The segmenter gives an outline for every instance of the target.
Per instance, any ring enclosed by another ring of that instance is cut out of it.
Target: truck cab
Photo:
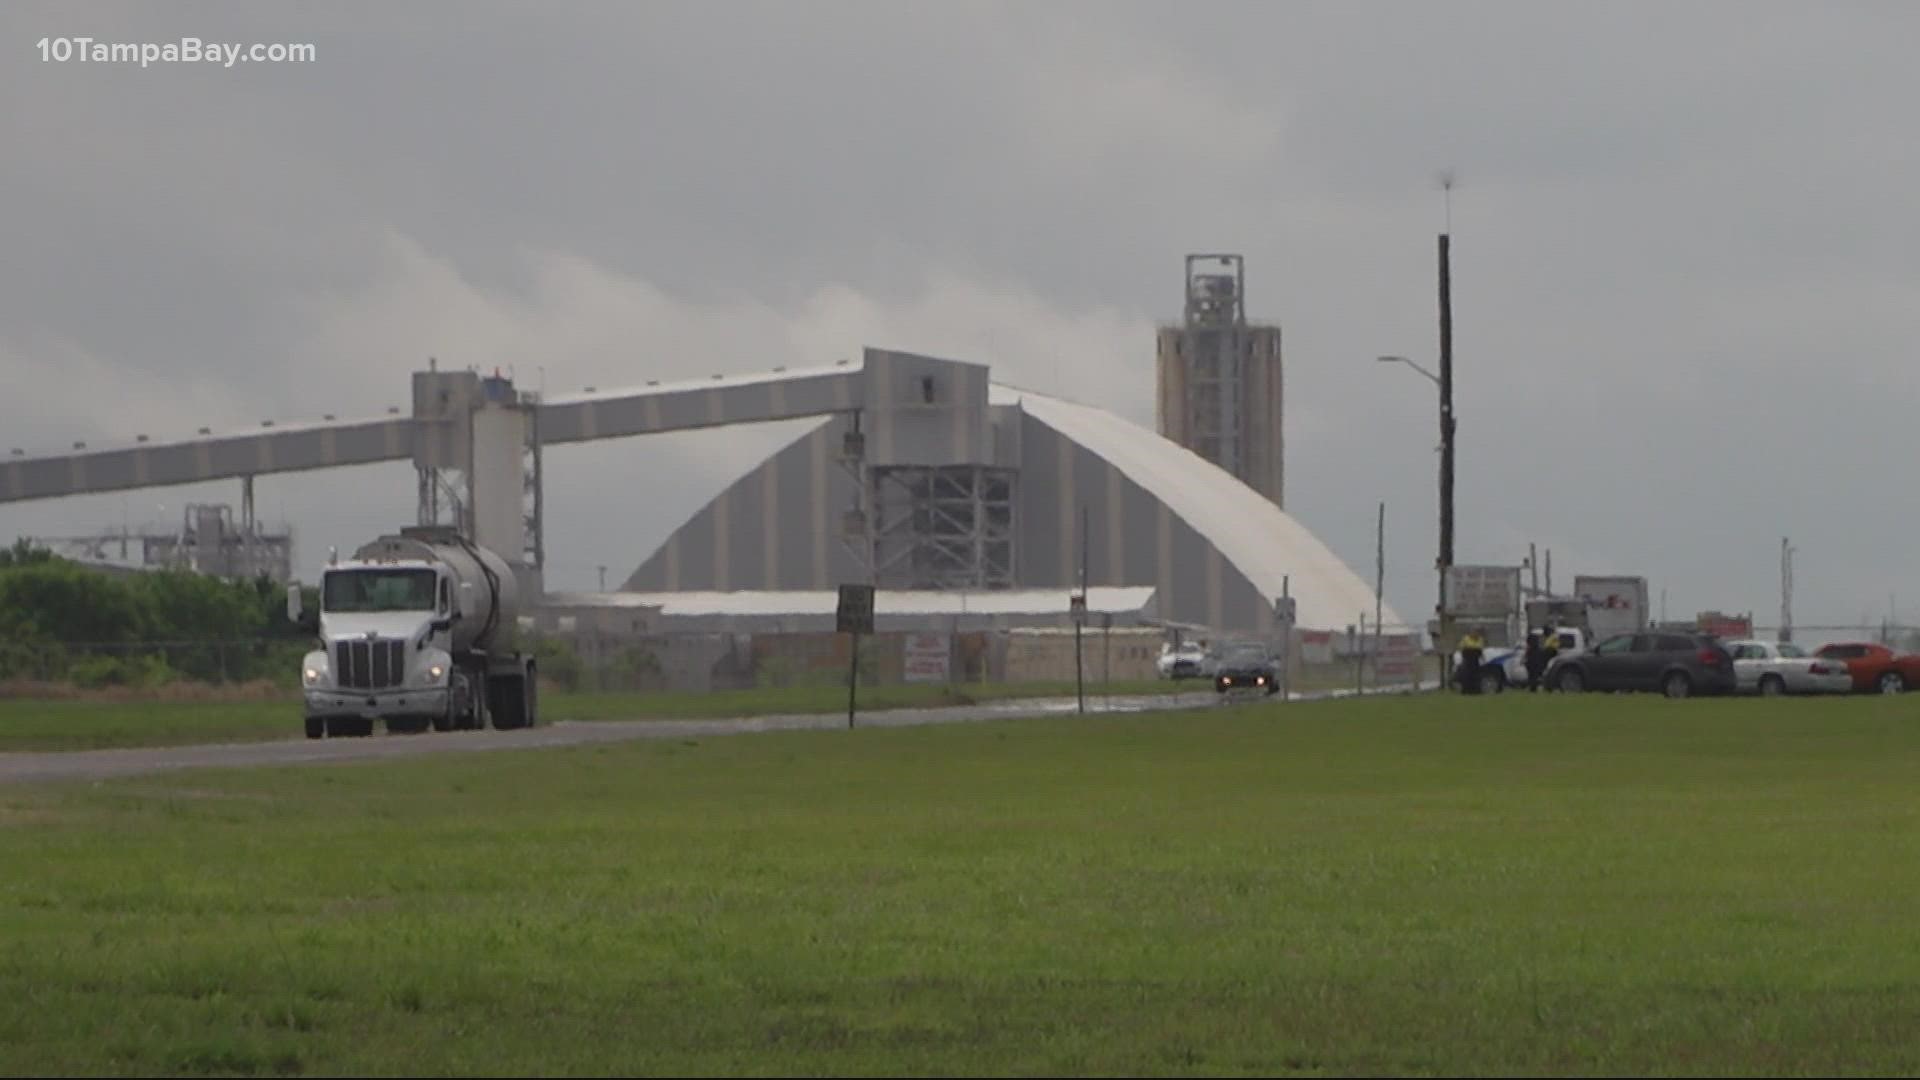
[[[302,674],[307,737],[366,736],[380,720],[391,734],[487,728],[506,730],[536,726],[538,714],[536,661],[530,650],[522,649],[517,630],[519,579],[511,564],[448,526],[412,526],[363,544],[348,561],[331,556],[320,582],[320,609],[310,622],[302,617],[300,588],[288,588],[288,617],[317,633],[319,647],[304,658]]]
[[[427,729],[451,730],[460,708],[454,698],[455,670],[449,641],[458,610],[453,580],[444,567],[425,561],[347,561],[328,566],[322,575],[316,630],[320,646],[305,657],[302,672],[307,737],[371,735],[375,720],[384,720],[389,733],[416,733]],[[300,621],[298,591],[289,590],[289,616]]]

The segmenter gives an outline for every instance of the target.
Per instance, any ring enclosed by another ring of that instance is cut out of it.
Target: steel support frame
[[[879,583],[876,570],[874,514],[875,496],[872,472],[866,464],[865,437],[861,430],[861,413],[857,410],[849,414],[850,427],[842,431],[836,462],[853,482],[854,492],[852,505],[842,513],[840,528],[836,531],[842,547],[853,560],[857,569],[858,582],[878,587]]]
[[[527,437],[523,504],[525,545],[521,557],[540,574],[539,580],[544,581],[544,540],[542,446],[539,424],[539,395],[522,391],[521,400],[527,411]]]
[[[1009,589],[1015,582],[1013,515],[1014,470],[967,465],[963,466],[888,466],[871,468],[875,578],[881,585],[899,588],[938,589]]]
[[[1239,255],[1206,254],[1187,257],[1187,302],[1180,349],[1186,368],[1186,414],[1188,445],[1201,455],[1235,476],[1245,476],[1244,432],[1247,407],[1245,399],[1245,364],[1247,343],[1244,301],[1245,284],[1244,261]],[[1199,274],[1197,265],[1216,261],[1232,270],[1226,274]],[[1209,282],[1230,281],[1231,294],[1223,297],[1209,288]]]

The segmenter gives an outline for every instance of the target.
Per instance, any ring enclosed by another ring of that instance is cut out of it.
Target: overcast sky
[[[1914,134],[1920,6],[1901,3],[710,3],[6,4],[0,22],[0,444],[29,448],[405,406],[409,372],[425,364],[503,366],[551,391],[833,361],[871,344],[992,364],[996,377],[1105,407],[1152,427],[1153,324],[1178,317],[1186,252],[1244,252],[1252,316],[1285,328],[1289,509],[1370,580],[1377,501],[1387,502],[1388,600],[1409,616],[1432,610],[1437,497],[1434,387],[1380,353],[1436,358],[1435,235],[1446,228],[1436,171],[1458,169],[1452,209],[1459,458],[1458,562],[1517,562],[1530,540],[1552,549],[1556,585],[1578,572],[1646,574],[1675,617],[1714,607],[1778,619],[1780,537],[1796,544],[1795,622],[1879,620],[1890,604],[1920,622],[1916,410],[1920,408],[1920,141]],[[797,432],[790,426],[556,448],[548,465],[550,586],[617,583],[724,484]],[[413,516],[409,466],[261,479],[261,511],[298,531],[301,571]],[[42,36],[314,43],[310,64],[116,66],[40,60]],[[0,507],[5,537],[175,520],[186,501],[238,501],[239,482]]]

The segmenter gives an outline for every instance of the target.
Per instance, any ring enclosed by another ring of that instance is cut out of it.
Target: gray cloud
[[[1907,569],[1900,540],[1920,519],[1899,493],[1915,396],[1917,160],[1905,113],[1920,84],[1905,55],[1920,21],[1910,5],[1212,4],[952,4],[806,3],[612,5],[12,5],[0,10],[0,136],[7,139],[0,281],[0,421],[9,445],[385,408],[403,401],[406,373],[430,355],[580,386],[837,359],[873,343],[989,361],[1006,377],[1151,420],[1152,322],[1177,314],[1179,257],[1196,249],[1246,252],[1254,314],[1287,328],[1291,509],[1369,574],[1375,500],[1389,502],[1389,600],[1406,613],[1431,607],[1434,403],[1428,383],[1369,361],[1383,351],[1434,357],[1435,169],[1453,164],[1462,558],[1511,561],[1531,538],[1556,545],[1556,571],[1645,572],[1667,587],[1672,609],[1775,607],[1778,536],[1796,538],[1802,620],[1878,614]],[[571,450],[552,480],[553,548],[562,584],[589,585],[600,562],[618,577],[781,431],[731,438],[691,436]],[[193,70],[41,64],[34,41],[76,35],[316,42],[318,63]],[[271,481],[313,554],[412,512],[405,468]],[[6,531],[73,530],[119,520],[120,498],[9,508]]]

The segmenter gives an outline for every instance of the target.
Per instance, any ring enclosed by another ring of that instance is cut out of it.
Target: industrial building
[[[411,415],[287,424],[167,442],[141,435],[125,444],[35,457],[16,451],[0,469],[0,503],[236,477],[250,496],[256,477],[282,472],[411,459],[417,472],[419,524],[454,524],[517,567],[536,627],[642,636],[824,633],[825,602],[840,583],[873,583],[888,625],[949,633],[1061,630],[1071,593],[1090,586],[1097,623],[1130,633],[1175,627],[1194,634],[1271,635],[1288,609],[1296,630],[1342,631],[1378,612],[1389,626],[1400,621],[1330,549],[1281,508],[1278,330],[1244,324],[1242,275],[1194,274],[1191,259],[1188,319],[1178,335],[1161,334],[1162,436],[1097,408],[992,382],[987,366],[869,347],[860,362],[540,398],[496,374],[434,368],[414,374]],[[729,485],[651,552],[640,552],[619,596],[547,595],[541,583],[547,543],[541,503],[543,446],[795,418],[818,418],[813,428]]]
[[[181,525],[175,530],[146,526],[136,531],[131,527],[79,536],[34,536],[26,539],[56,555],[102,571],[131,573],[152,570],[181,570],[243,582],[263,577],[279,582],[292,579],[292,531],[283,526],[274,531],[255,519],[249,487],[238,522],[231,506],[223,504],[190,504],[185,507]]]
[[[871,349],[861,370],[863,410],[827,419],[729,486],[647,557],[623,588],[645,593],[823,590],[842,582],[871,582],[881,589],[1053,589],[1061,607],[1082,579],[1094,586],[1152,586],[1160,619],[1220,633],[1264,635],[1275,629],[1275,601],[1291,596],[1298,626],[1338,630],[1374,612],[1374,591],[1311,533],[1267,498],[1195,453],[1105,411],[1028,391],[990,384],[986,367]]]

